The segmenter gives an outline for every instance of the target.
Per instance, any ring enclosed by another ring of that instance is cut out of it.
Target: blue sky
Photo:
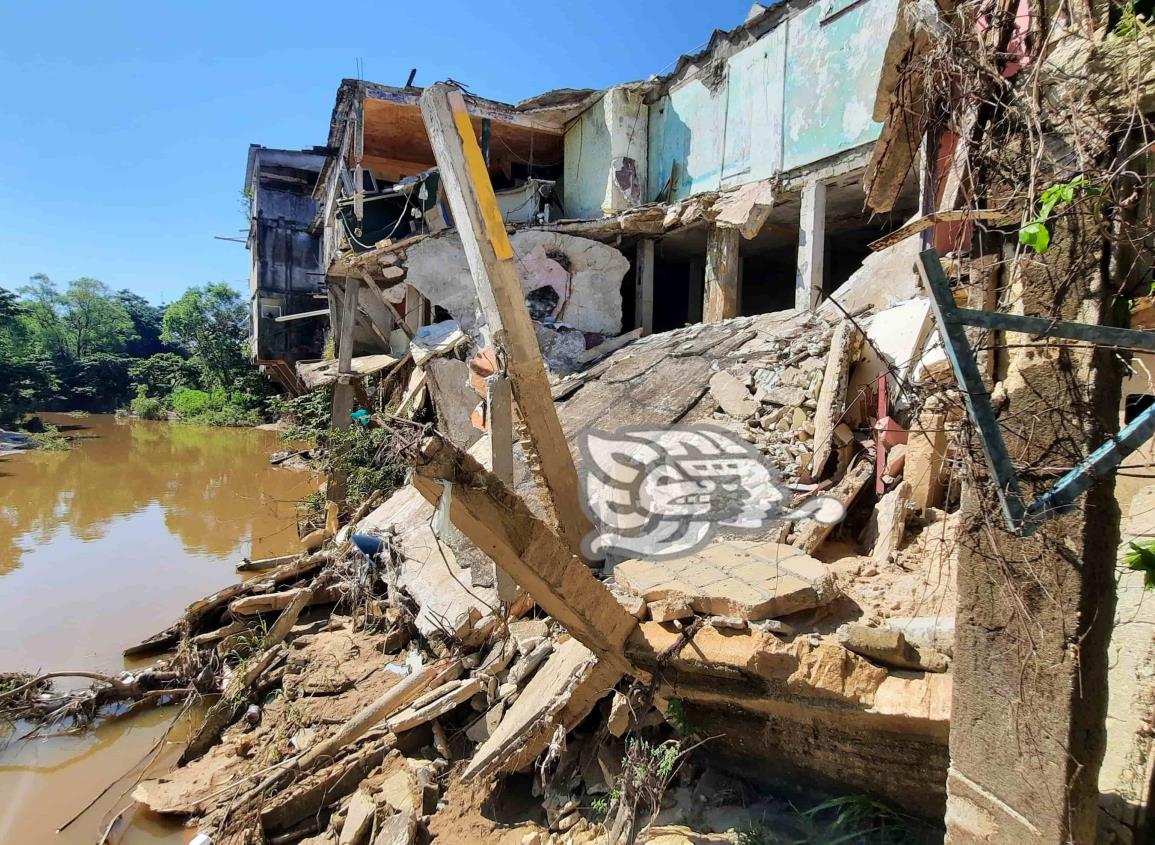
[[[173,300],[186,286],[224,280],[243,290],[247,282],[247,254],[242,244],[212,239],[216,235],[240,237],[245,226],[241,198],[248,143],[295,148],[324,143],[339,79],[356,76],[359,59],[366,79],[402,86],[411,67],[418,67],[417,84],[455,78],[483,96],[512,102],[557,87],[599,87],[669,71],[679,54],[702,47],[714,28],[728,29],[742,22],[749,0],[577,0],[537,3],[508,0],[401,3],[196,2],[0,2],[0,261],[0,287],[15,288],[40,271],[61,283],[80,276],[96,277],[116,289],[127,287],[156,302]]]

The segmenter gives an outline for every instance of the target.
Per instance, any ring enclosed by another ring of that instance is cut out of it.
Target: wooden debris
[[[436,434],[423,442],[412,482],[431,504],[439,504],[443,489],[440,481],[451,481],[450,516],[453,523],[534,598],[535,602],[602,659],[615,664],[624,672],[628,668],[621,655],[621,646],[637,622],[543,522],[533,515],[522,500],[475,459]]]
[[[235,617],[244,617],[284,610],[294,603],[300,594],[308,592],[308,604],[325,604],[337,602],[347,593],[347,586],[341,583],[322,587],[314,591],[305,588],[301,588],[280,592],[248,596],[236,599],[229,604],[229,613]]]

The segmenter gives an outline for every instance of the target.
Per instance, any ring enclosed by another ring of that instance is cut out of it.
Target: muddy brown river
[[[263,557],[291,552],[297,543],[293,503],[316,486],[309,474],[269,466],[269,453],[282,447],[275,432],[197,427],[144,421],[119,421],[110,416],[75,417],[49,414],[45,418],[82,439],[68,452],[29,452],[0,457],[0,670],[91,670],[115,672],[132,667],[119,656],[122,649],[168,626],[190,601],[237,580],[233,567],[242,556]],[[0,733],[0,843],[7,845],[92,845],[124,806],[141,764],[154,759],[157,768],[176,755],[180,724],[170,732],[176,707],[109,721],[82,736],[57,735],[26,740]],[[113,841],[129,844],[186,842],[193,833],[138,812]],[[61,834],[55,831],[115,781],[115,786]]]

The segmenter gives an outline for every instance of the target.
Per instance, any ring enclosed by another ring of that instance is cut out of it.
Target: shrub
[[[160,398],[139,395],[130,402],[130,411],[133,416],[146,420],[162,420],[167,419],[167,411],[164,403]]]
[[[170,400],[173,409],[183,421],[207,425],[224,426],[250,426],[259,423],[262,417],[260,410],[261,402],[260,398],[248,393],[219,391],[208,392],[189,388],[179,388],[172,393]]]

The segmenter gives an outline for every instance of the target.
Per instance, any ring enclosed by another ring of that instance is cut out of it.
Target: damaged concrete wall
[[[570,124],[565,134],[564,187],[565,216],[570,218],[591,219],[622,211],[644,202],[647,195],[648,108],[644,101],[644,91],[638,86],[618,86],[607,91],[605,95]]]
[[[896,0],[872,0],[849,9],[846,0],[837,0],[833,4],[818,3],[809,7],[789,22],[784,115],[783,170],[791,170],[877,139],[881,126],[873,121],[872,112],[885,46],[895,21]]]
[[[628,269],[628,261],[617,249],[593,240],[551,232],[530,230],[516,233],[511,238],[513,250],[519,258],[518,267],[523,288],[527,294],[548,288],[531,309],[535,319],[563,323],[581,331],[616,336],[622,329],[621,281]],[[434,303],[447,310],[467,332],[478,324],[477,296],[459,236],[452,233],[441,237],[426,239],[410,247],[407,254],[407,282]]]
[[[677,200],[704,191],[737,186],[813,163],[877,139],[880,127],[871,116],[883,54],[896,12],[896,0],[868,0],[857,5],[837,0],[832,3],[815,3],[733,55],[703,62],[690,77],[675,84],[666,95],[650,105],[649,125],[648,200],[655,200],[672,177],[670,199]]]

